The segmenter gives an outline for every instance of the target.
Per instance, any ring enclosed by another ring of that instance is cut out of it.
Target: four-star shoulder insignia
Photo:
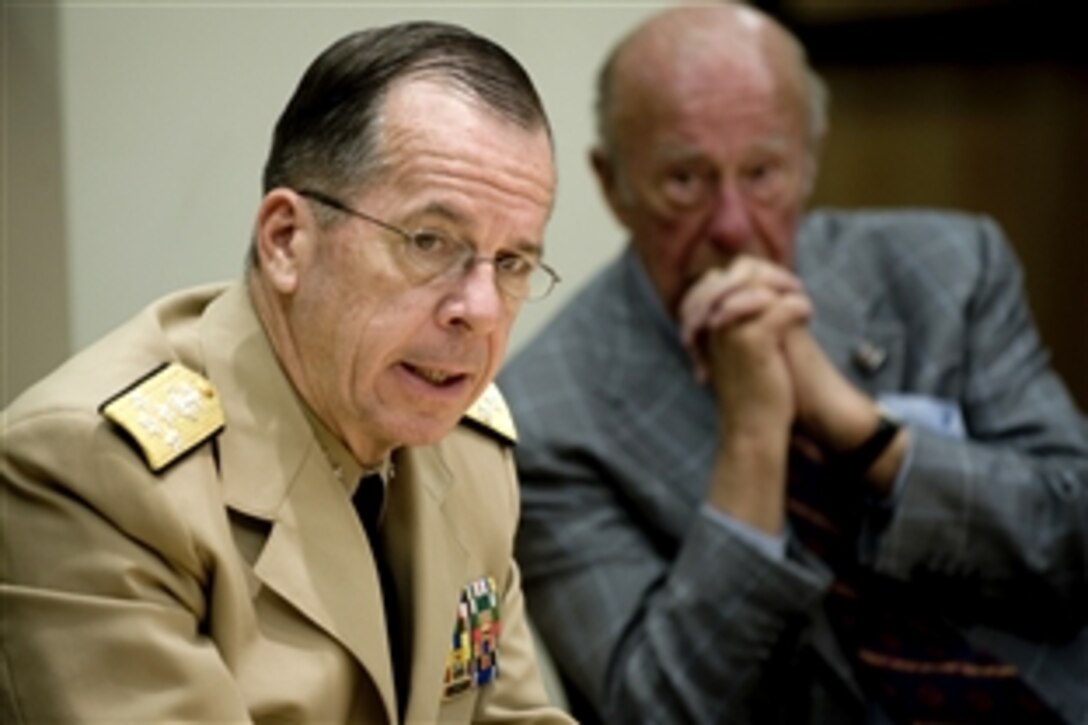
[[[507,443],[513,444],[517,442],[517,434],[512,416],[503,396],[496,385],[492,382],[465,413],[465,419],[488,432],[493,433]]]
[[[157,368],[98,407],[101,414],[125,431],[139,447],[150,469],[159,472],[191,450],[220,431],[224,425],[224,416],[217,393],[210,381],[197,373],[173,361]]]

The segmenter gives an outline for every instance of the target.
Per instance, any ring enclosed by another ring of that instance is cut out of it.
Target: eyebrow
[[[432,201],[413,215],[421,217],[432,216],[441,218],[453,224],[467,225],[470,221],[469,217],[456,209],[440,202]],[[526,239],[518,239],[513,246],[517,250],[534,256],[538,259],[543,258],[543,242]]]
[[[712,161],[711,155],[701,148],[685,143],[671,142],[662,145],[656,155],[657,161],[667,164],[702,163],[708,163]],[[757,153],[782,153],[789,150],[791,141],[787,134],[776,132],[758,139],[750,145],[749,151]]]
[[[679,145],[670,144],[662,146],[655,155],[657,161],[669,165],[680,163],[705,162],[709,162],[709,155],[699,149],[685,145]]]

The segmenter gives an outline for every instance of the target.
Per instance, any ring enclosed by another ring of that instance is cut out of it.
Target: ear
[[[265,195],[258,209],[256,222],[255,241],[260,273],[264,276],[274,289],[283,294],[292,294],[297,288],[302,266],[309,254],[312,239],[317,227],[316,222],[304,199],[290,189],[276,188]]]
[[[589,160],[602,193],[614,216],[625,228],[629,228],[628,218],[629,208],[627,196],[629,192],[621,187],[621,183],[618,172],[612,159],[599,147],[595,147],[590,150]]]

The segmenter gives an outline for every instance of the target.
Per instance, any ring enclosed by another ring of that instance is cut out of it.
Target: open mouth
[[[439,387],[450,387],[465,379],[466,375],[458,373],[453,373],[432,368],[422,367],[404,363],[404,367],[414,375],[432,385]]]

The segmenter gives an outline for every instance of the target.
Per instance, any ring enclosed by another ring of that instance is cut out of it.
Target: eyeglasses
[[[493,257],[480,257],[469,243],[451,237],[437,231],[424,229],[411,232],[352,208],[337,199],[322,192],[310,189],[298,189],[299,195],[336,211],[361,219],[393,233],[403,242],[398,248],[402,265],[415,282],[423,284],[439,277],[450,277],[467,274],[477,263],[490,262],[493,267],[497,286],[501,292],[514,299],[532,301],[546,297],[561,279],[557,272],[543,262],[528,255],[515,252],[503,252]]]

